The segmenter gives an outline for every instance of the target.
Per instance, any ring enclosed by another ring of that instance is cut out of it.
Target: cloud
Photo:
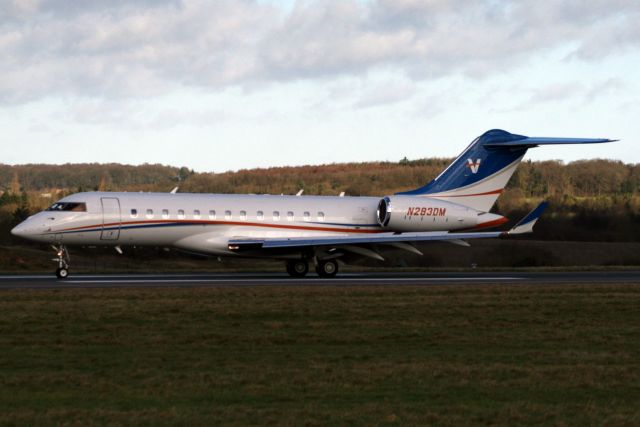
[[[415,85],[403,82],[393,82],[393,81],[370,88],[363,93],[358,100],[354,103],[354,107],[358,109],[363,108],[369,108],[384,105],[394,104],[412,98],[417,90]]]
[[[587,92],[585,95],[585,100],[588,102],[592,102],[596,101],[602,97],[608,96],[619,92],[627,87],[627,84],[619,79],[613,78],[607,80],[595,83]]]
[[[597,101],[604,97],[616,94],[628,86],[628,85],[619,79],[614,78],[600,81],[596,81],[590,84],[585,84],[572,81],[570,82],[558,82],[528,90],[531,94],[527,99],[513,107],[501,109],[495,109],[492,111],[502,113],[507,112],[522,111],[540,104],[551,103],[560,103],[569,101],[573,102],[577,101],[580,105],[589,104]],[[511,90],[516,91],[526,92],[527,90],[518,88],[511,88]]]
[[[525,104],[526,105],[533,105],[550,102],[561,102],[572,98],[578,94],[584,92],[584,88],[581,84],[573,82],[561,83],[552,84],[536,89],[533,94]]]
[[[352,0],[298,1],[289,11],[268,3],[249,0],[220,0],[213,2],[202,0],[85,0],[10,0],[0,6],[0,104],[23,103],[51,96],[87,97],[100,99],[157,96],[184,86],[216,91],[229,86],[262,87],[266,84],[307,79],[327,80],[342,76],[364,76],[376,70],[400,71],[415,82],[459,73],[479,79],[525,64],[534,55],[557,46],[576,45],[573,58],[586,61],[597,61],[606,56],[640,46],[640,3],[635,0],[570,0],[505,2],[497,0],[466,2],[459,0],[374,0],[367,2]]]

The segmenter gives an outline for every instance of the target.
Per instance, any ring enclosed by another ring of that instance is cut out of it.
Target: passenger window
[[[137,209],[131,209],[131,216],[132,218],[136,218],[138,217],[138,213]]]
[[[279,211],[274,211],[273,214],[273,220],[275,221],[279,221],[280,217],[280,215]]]
[[[289,221],[293,221],[294,219],[294,213],[292,211],[288,211],[287,214],[287,220]]]
[[[178,209],[178,219],[183,219],[185,218],[185,214],[184,210],[180,209],[179,211]]]
[[[309,221],[310,219],[310,213],[308,212],[304,212],[304,221]]]
[[[214,220],[216,219],[216,211],[214,210],[210,210],[209,213],[209,219]]]
[[[162,212],[162,218],[165,219],[169,219],[170,215],[169,214],[169,210],[165,209],[163,209]]]
[[[225,219],[228,220],[232,219],[232,212],[230,210],[226,210],[225,213]]]
[[[242,210],[241,212],[240,210],[240,218],[241,220],[245,220],[247,219],[247,215],[246,211]]]
[[[196,219],[200,219],[201,217],[200,211],[198,210],[194,210],[193,215],[195,220]]]
[[[320,221],[324,221],[325,219],[325,214],[322,212],[318,212],[317,215],[318,220]]]
[[[258,220],[262,220],[264,219],[264,215],[263,211],[257,211],[257,218]]]
[[[154,217],[154,213],[152,209],[147,209],[146,213],[146,217],[150,219]]]

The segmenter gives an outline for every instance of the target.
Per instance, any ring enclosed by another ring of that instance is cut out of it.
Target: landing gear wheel
[[[293,277],[303,277],[307,274],[309,269],[308,264],[306,260],[298,260],[294,261],[287,262],[286,270],[288,274]]]
[[[57,253],[57,257],[52,260],[58,264],[56,271],[57,278],[63,280],[67,278],[69,274],[68,269],[69,269],[70,259],[69,253],[64,245],[60,244],[59,247],[53,246],[53,248]]]
[[[67,268],[58,268],[56,271],[56,275],[58,279],[65,279],[67,278],[69,273]]]
[[[323,261],[319,262],[316,268],[317,274],[321,277],[333,277],[337,274],[338,270],[338,263],[334,260],[330,260],[328,261]]]

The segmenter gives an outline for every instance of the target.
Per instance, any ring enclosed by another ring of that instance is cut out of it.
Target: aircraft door
[[[121,222],[121,215],[119,199],[117,198],[108,198],[101,198],[103,219],[101,235],[101,240],[118,240],[120,232]]]

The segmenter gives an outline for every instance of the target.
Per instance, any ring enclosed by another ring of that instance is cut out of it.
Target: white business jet
[[[61,199],[45,211],[33,215],[12,230],[13,234],[30,240],[51,243],[57,251],[57,278],[66,278],[69,273],[69,245],[112,245],[119,251],[125,245],[170,247],[206,255],[281,259],[286,261],[286,270],[292,276],[305,277],[311,263],[319,276],[335,277],[340,262],[347,263],[357,258],[366,257],[382,260],[384,249],[398,249],[420,254],[414,243],[430,241],[447,241],[465,246],[468,239],[493,238],[530,232],[547,204],[542,203],[509,231],[474,231],[501,225],[508,221],[505,217],[489,212],[528,149],[542,145],[600,143],[613,141],[608,139],[559,138],[526,137],[500,130],[491,130],[477,138],[434,180],[417,189],[386,196],[372,197],[198,194],[103,192],[77,193]]]

